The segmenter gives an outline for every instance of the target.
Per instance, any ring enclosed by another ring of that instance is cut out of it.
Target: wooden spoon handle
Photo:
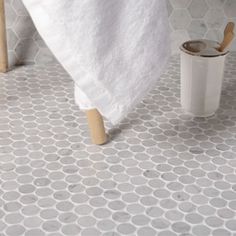
[[[225,36],[223,41],[220,45],[219,49],[217,49],[221,52],[222,52],[229,46],[232,41],[234,37],[234,33],[232,32],[228,32]]]
[[[235,26],[234,22],[229,22],[226,26],[224,31],[224,35],[227,35],[227,33],[235,31],[234,30],[234,26]]]

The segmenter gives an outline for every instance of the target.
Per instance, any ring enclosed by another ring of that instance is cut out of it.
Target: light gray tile
[[[231,18],[236,17],[236,14],[235,10],[236,6],[236,2],[233,0],[226,0],[224,7],[224,10],[227,17]]]
[[[201,18],[205,16],[209,8],[205,0],[192,0],[192,1],[188,8],[190,15],[194,18]]]
[[[173,56],[167,70],[144,101],[136,107],[126,121],[130,125],[117,128],[121,137],[103,146],[94,146],[89,142],[85,115],[73,103],[73,84],[68,76],[58,64],[26,66],[19,67],[1,76],[2,97],[5,103],[0,103],[0,138],[1,142],[0,175],[1,188],[0,193],[0,228],[4,235],[78,235],[154,235],[158,234],[163,236],[172,235],[228,235],[235,230],[236,190],[236,182],[234,153],[235,96],[234,90],[235,60],[236,55],[232,54],[227,58],[225,77],[223,88],[221,109],[211,118],[198,119],[182,113],[176,106],[179,102],[179,90],[180,68],[179,57]],[[166,106],[167,102],[173,109],[172,113],[165,109],[156,113],[152,111]],[[73,130],[65,125],[69,121],[75,123]],[[131,122],[135,116],[140,117],[139,121]],[[150,117],[156,118],[149,121]]]

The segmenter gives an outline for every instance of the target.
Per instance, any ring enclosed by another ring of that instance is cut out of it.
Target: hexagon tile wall
[[[186,40],[196,38],[207,38],[221,41],[222,33],[227,21],[232,21],[236,22],[236,0],[168,0],[169,21],[172,35],[172,52],[177,54],[179,45]],[[6,5],[7,27],[10,65],[25,63],[36,63],[40,64],[49,63],[53,63],[55,60],[51,53],[37,32],[30,18],[21,1],[22,0],[6,0]],[[236,42],[233,42],[232,50],[236,50]]]
[[[9,62],[11,66],[17,64],[21,64],[25,63],[29,64],[36,63],[42,64],[47,63],[54,63],[55,61],[54,57],[41,38],[37,32],[32,21],[21,0],[5,0],[6,15],[7,33],[9,56]]]
[[[172,31],[172,50],[174,53],[178,52],[178,48],[181,43],[189,39],[193,39],[206,38],[221,41],[223,36],[224,27],[228,21],[232,21],[236,23],[236,0],[168,0],[169,19],[170,27]],[[235,40],[232,46],[232,50],[236,50],[236,42]]]

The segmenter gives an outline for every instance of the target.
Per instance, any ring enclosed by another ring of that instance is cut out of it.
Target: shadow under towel
[[[168,60],[170,52],[170,48],[167,11],[166,6],[166,0],[22,0],[28,10],[40,34],[50,49],[75,82],[76,101],[81,109],[97,108],[99,112],[114,124],[118,123],[147,93],[153,86],[163,71]]]

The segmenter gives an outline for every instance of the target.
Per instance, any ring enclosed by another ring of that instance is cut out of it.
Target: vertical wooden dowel
[[[0,0],[0,72],[6,72],[8,68],[8,61],[7,46],[6,29],[5,9],[4,6],[4,0]]]
[[[87,110],[86,112],[88,123],[89,128],[90,130],[91,138],[93,143],[99,145],[105,144],[107,141],[107,136],[105,132],[104,122],[102,117],[100,113],[99,113],[97,109],[90,109],[92,110]]]

